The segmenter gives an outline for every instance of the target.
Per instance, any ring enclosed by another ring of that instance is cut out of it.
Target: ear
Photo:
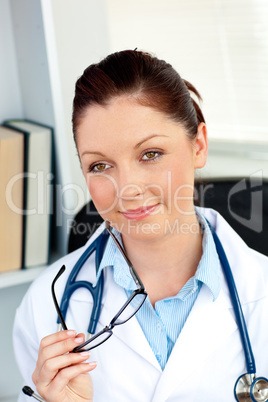
[[[208,150],[207,133],[206,125],[203,122],[198,125],[197,133],[196,137],[194,141],[194,167],[195,169],[204,167],[206,163]]]

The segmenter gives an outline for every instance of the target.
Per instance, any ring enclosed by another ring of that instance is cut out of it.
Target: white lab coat
[[[115,328],[113,336],[105,343],[92,351],[91,359],[98,361],[98,366],[92,373],[94,385],[94,402],[176,402],[180,401],[195,402],[230,402],[235,400],[233,392],[235,382],[239,376],[246,372],[245,360],[242,346],[227,286],[222,274],[222,288],[219,296],[214,303],[210,292],[204,285],[175,345],[163,373],[135,317],[125,324]],[[209,209],[201,209],[215,229],[222,243],[230,263],[242,305],[256,362],[257,374],[268,378],[268,258],[248,248],[241,239],[218,213]],[[84,247],[61,259],[43,272],[30,288],[17,312],[14,329],[14,347],[19,367],[27,385],[33,386],[31,378],[36,362],[40,340],[45,336],[57,331],[56,321],[57,317],[51,295],[51,283],[63,262],[67,269],[56,285],[56,293],[60,301],[67,276],[80,255],[84,251]],[[105,275],[105,283],[102,310],[97,330],[105,326],[126,300],[126,293],[114,282],[111,270],[106,270]],[[91,308],[91,296],[86,290],[79,290],[72,298],[66,319],[68,328],[86,332]],[[92,257],[84,266],[79,277],[93,282],[96,273]],[[28,397],[21,395],[19,401],[28,401]],[[98,235],[94,234],[88,244]]]

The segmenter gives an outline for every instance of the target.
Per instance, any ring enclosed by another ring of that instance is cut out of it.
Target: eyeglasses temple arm
[[[144,285],[143,284],[131,262],[128,258],[123,248],[115,236],[112,232],[110,228],[110,222],[108,221],[106,221],[106,228],[118,247],[122,255],[127,263],[129,267],[130,272],[135,283],[139,288],[145,289]]]
[[[65,322],[61,312],[56,298],[55,291],[55,284],[58,279],[66,269],[65,265],[63,265],[54,279],[51,286],[52,296],[55,307],[61,323],[63,331],[64,330],[68,330],[68,329]]]

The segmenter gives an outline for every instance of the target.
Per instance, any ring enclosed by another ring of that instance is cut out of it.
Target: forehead
[[[120,137],[139,140],[146,134],[157,133],[172,127],[178,129],[179,124],[170,119],[165,113],[156,110],[151,107],[141,105],[134,97],[120,97],[112,99],[107,105],[93,105],[87,108],[77,128],[77,143],[86,137],[90,141],[99,140],[106,137],[114,139]]]

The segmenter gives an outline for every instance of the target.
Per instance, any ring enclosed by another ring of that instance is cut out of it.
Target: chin
[[[165,234],[165,228],[161,224],[157,222],[139,221],[128,220],[128,221],[121,225],[121,229],[120,231],[122,235],[127,237],[135,241],[148,241],[155,240],[161,237]]]

